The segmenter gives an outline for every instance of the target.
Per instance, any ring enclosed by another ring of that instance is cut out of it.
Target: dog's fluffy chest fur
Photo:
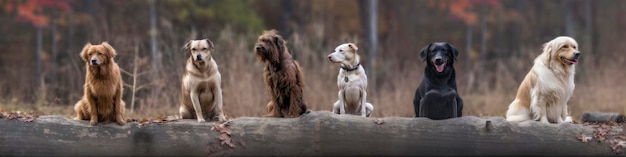
[[[121,80],[119,72],[114,72],[104,73],[105,71],[109,71],[109,69],[113,69],[118,65],[112,64],[107,65],[103,65],[98,67],[93,67],[87,66],[88,69],[87,80],[93,80],[89,84],[85,84],[87,85],[89,90],[91,90],[92,96],[99,97],[113,97],[117,89],[122,87],[111,87],[112,84],[119,85]]]
[[[532,92],[538,95],[544,95],[547,105],[565,104],[569,99],[573,93],[575,87],[574,80],[574,67],[568,67],[572,69],[567,69],[559,67],[555,69],[551,69],[540,61],[538,61],[532,69],[535,75],[541,75],[541,77],[536,77],[536,82],[535,86],[540,88],[533,88]],[[564,76],[558,76],[560,75],[566,75]]]

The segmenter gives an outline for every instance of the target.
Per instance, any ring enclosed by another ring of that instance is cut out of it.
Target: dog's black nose
[[[574,55],[575,58],[578,58],[580,56],[580,52],[575,52]]]
[[[93,59],[91,61],[92,65],[93,65],[97,64],[97,60]]]
[[[443,63],[443,60],[440,58],[436,58],[435,60],[435,64],[439,65]]]
[[[263,50],[263,47],[259,46],[258,46],[254,48],[258,51]]]
[[[202,59],[201,55],[197,55],[196,58],[196,60],[202,60]]]

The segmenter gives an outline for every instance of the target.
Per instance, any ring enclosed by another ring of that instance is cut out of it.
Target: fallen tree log
[[[115,123],[100,123],[96,126],[90,126],[87,121],[80,121],[68,119],[61,116],[42,116],[31,122],[15,120],[0,119],[0,155],[7,156],[83,156],[87,155],[106,156],[120,155],[147,156],[205,156],[209,155],[238,156],[246,155],[263,156],[318,156],[357,155],[392,156],[473,155],[575,155],[616,155],[607,142],[581,142],[577,135],[591,136],[595,131],[592,127],[579,124],[543,124],[535,122],[512,123],[501,117],[482,118],[470,116],[445,120],[432,120],[425,118],[404,118],[398,117],[376,118],[366,118],[349,115],[338,115],[325,111],[308,113],[298,118],[281,119],[277,118],[243,117],[231,120],[224,128],[214,123],[198,123],[194,120],[179,120],[174,122],[156,123],[131,122],[121,127]],[[613,133],[624,134],[622,127],[616,127],[608,130]]]

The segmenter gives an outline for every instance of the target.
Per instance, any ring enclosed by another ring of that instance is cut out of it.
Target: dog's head
[[[264,33],[258,37],[257,42],[255,45],[254,51],[259,61],[265,62],[276,63],[280,63],[280,55],[286,51],[287,50],[285,44],[286,43],[283,38],[284,37],[280,36],[276,30],[273,29],[268,31],[264,31]]]
[[[565,66],[569,66],[577,64],[580,56],[580,51],[578,50],[578,46],[577,42],[573,38],[565,36],[560,36],[544,44],[543,52],[546,57],[544,57],[544,61],[547,66],[552,67],[552,64],[559,64]]]
[[[346,43],[340,45],[335,48],[334,52],[333,52],[327,56],[330,62],[336,63],[340,63],[348,65],[353,65],[358,64],[356,60],[358,48],[355,44],[351,43]]]
[[[198,40],[191,40],[186,43],[183,47],[184,52],[190,52],[194,62],[203,62],[211,60],[211,52],[214,48],[214,44],[211,40],[207,38],[208,39]]]
[[[457,49],[451,45],[447,43],[443,42],[436,42],[430,44],[422,49],[420,55],[423,61],[427,61],[427,65],[430,66],[434,66],[436,71],[440,73],[442,73],[446,68],[447,67],[451,67],[456,59],[459,53]]]
[[[110,45],[106,42],[103,42],[99,45],[92,45],[91,43],[87,43],[83,48],[80,54],[81,58],[91,66],[96,66],[105,65],[109,63],[117,54],[115,49]]]

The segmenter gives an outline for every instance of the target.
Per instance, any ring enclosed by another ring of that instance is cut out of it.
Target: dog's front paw
[[[226,122],[227,121],[225,117],[226,116],[219,116],[219,122]]]
[[[121,125],[119,126],[123,126],[127,123],[125,121],[117,120],[117,124]]]
[[[93,119],[90,120],[90,125],[95,126],[97,124],[97,120]]]
[[[197,119],[198,123],[202,123],[207,121],[203,118],[199,118]]]

